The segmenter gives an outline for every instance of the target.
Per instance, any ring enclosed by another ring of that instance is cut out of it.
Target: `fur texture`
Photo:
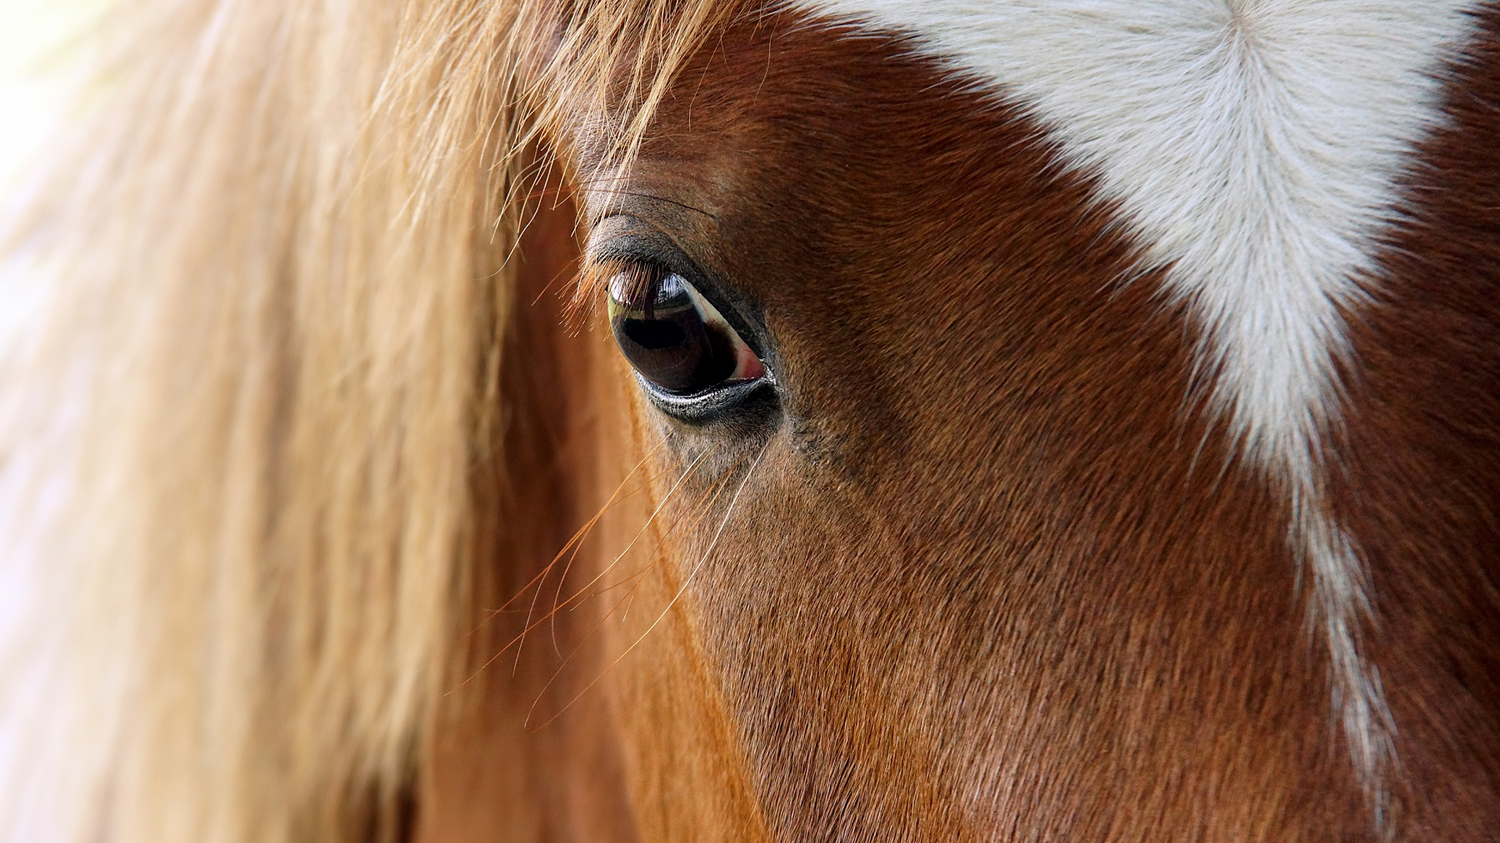
[[[0,440],[0,587],[24,589],[23,614],[0,637],[0,838],[61,843],[568,840],[1486,840],[1500,824],[1500,590],[1495,587],[1500,235],[1494,228],[1500,12],[1448,3],[1217,3],[929,5],[413,0],[392,6],[223,0],[142,0],[108,27],[110,86],[6,243],[7,259],[53,272],[45,313],[5,365]],[[719,422],[685,425],[645,400],[591,307],[625,245],[667,252],[757,340],[777,387]],[[1308,647],[1308,606],[1328,647]],[[573,275],[585,308],[567,315]],[[1346,729],[1330,729],[1330,688]]]
[[[1308,4],[1254,0],[1158,2],[928,3],[809,0],[807,10],[914,35],[916,49],[943,60],[1045,126],[1069,166],[1098,177],[1101,199],[1118,204],[1147,265],[1167,266],[1165,293],[1190,305],[1204,333],[1197,363],[1245,452],[1282,484],[1294,512],[1290,539],[1313,577],[1318,598],[1314,609],[1331,655],[1335,702],[1361,774],[1378,800],[1391,746],[1391,724],[1377,670],[1360,657],[1360,627],[1369,617],[1368,577],[1344,528],[1328,517],[1323,465],[1329,424],[1341,418],[1334,363],[1348,352],[1343,313],[1365,302],[1357,278],[1374,274],[1373,238],[1392,217],[1399,179],[1415,145],[1441,118],[1442,70],[1471,36],[1473,2],[1343,2]]]

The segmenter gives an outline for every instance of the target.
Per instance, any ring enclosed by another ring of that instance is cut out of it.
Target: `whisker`
[[[740,496],[770,445],[769,440],[762,448],[747,470],[744,478],[735,491],[719,527],[707,548],[656,620],[633,642],[598,676],[548,720],[536,727],[535,731],[545,728],[563,714],[637,647],[660,623],[667,616],[716,548],[725,528],[732,516]],[[523,728],[531,729],[530,720],[541,699],[540,694],[529,710]]]
[[[672,528],[691,527],[696,526],[707,515],[719,493],[726,487],[727,478],[720,478],[691,505],[686,517],[674,524]],[[632,592],[640,585],[642,577],[660,563],[661,559],[659,554],[651,562],[622,578],[619,582],[597,589],[585,596],[585,599],[600,595],[629,583]],[[612,567],[624,558],[625,552],[622,552],[610,566]],[[641,532],[651,525],[648,523]]]
[[[593,527],[609,510],[646,487],[645,483],[622,496],[621,493],[641,468],[661,446],[659,442],[635,464],[597,514],[576,531],[548,564],[513,596],[498,608],[493,610],[466,633],[465,638],[471,637],[502,613],[519,612],[508,608],[530,589],[536,585],[538,596],[545,578],[569,549],[580,547]],[[453,689],[461,689],[489,667],[513,644],[517,644],[524,639],[524,635],[545,619],[532,624],[531,617],[535,608],[535,596],[527,611],[527,626],[519,636],[500,649]],[[517,657],[519,664],[519,647]]]
[[[626,594],[595,622],[594,626],[584,634],[579,644],[566,656],[559,653],[563,663],[552,675],[537,693],[537,698],[528,714],[527,720],[528,724],[537,703],[544,697],[547,691],[562,675],[574,658],[614,613],[624,601],[632,597],[643,580],[638,579]],[[694,510],[697,514],[689,520],[689,523],[696,523],[705,515],[720,492],[725,488],[729,478],[727,473],[715,481],[711,487],[699,498]],[[638,577],[650,570],[661,560],[659,554],[657,559],[631,576]],[[712,449],[696,461],[684,474],[684,478],[711,453]],[[670,498],[680,485],[681,480],[666,497]],[[661,507],[657,507],[657,514],[661,511]],[[545,622],[540,619],[538,623]],[[654,518],[656,513],[652,513]]]
[[[457,690],[466,686],[492,665],[513,646],[518,647],[517,660],[517,670],[519,663],[519,646],[527,635],[553,616],[555,612],[581,598],[586,590],[604,576],[623,558],[623,552],[597,576],[551,612],[533,621],[535,602],[527,609],[527,621],[522,631],[501,647],[488,659],[453,689]],[[502,612],[511,611],[507,608],[535,584],[540,591],[540,582],[552,569],[560,558],[577,541],[581,541],[585,531],[589,529],[611,508],[630,496],[646,488],[645,483],[616,502],[613,494],[602,510],[574,535],[548,566],[499,609],[493,611],[480,625],[488,622]],[[710,449],[689,465],[648,519],[646,523],[632,540],[627,549],[634,544],[650,525],[685,480],[712,454],[714,449]],[[635,466],[616,490],[616,496],[629,480],[664,443],[658,443]],[[477,627],[468,634],[479,631]],[[649,571],[649,566],[640,572]]]
[[[653,521],[675,494],[677,490],[692,472],[706,460],[713,450],[711,449],[694,462],[668,493],[627,547],[607,566],[588,583],[562,603],[558,603],[555,596],[553,609],[545,616],[539,619],[532,628],[550,619],[554,619],[561,610],[572,603],[576,609],[588,595],[584,593],[595,583],[608,574],[624,557],[639,538],[651,525]],[[717,494],[723,487],[724,478],[715,482],[699,500],[698,505],[706,511],[707,501]],[[558,650],[559,657],[565,661],[572,656],[564,657],[557,645],[555,623],[552,628],[554,645]],[[655,562],[630,576],[635,577],[648,571],[654,566]],[[562,593],[560,580],[558,596]],[[528,634],[529,630],[523,631],[522,635]]]
[[[554,595],[553,607],[546,617],[554,619],[561,608],[573,600],[577,595],[570,596],[568,601],[560,602],[567,577],[571,571],[574,563],[582,546],[581,541],[574,549],[567,562],[560,577],[559,577]],[[666,441],[662,440],[657,443],[636,465],[617,488],[614,493],[606,504],[589,522],[590,528],[599,522],[602,518],[617,501],[615,499],[634,473],[662,447],[663,447]],[[695,461],[673,487],[674,490],[682,483],[691,472],[696,465],[701,463],[701,460]],[[561,651],[557,644],[556,627],[554,622],[551,631],[551,636],[554,644],[554,648],[558,653],[561,658]],[[597,581],[598,576],[580,589],[580,593],[585,590],[587,590],[592,583]],[[646,484],[644,484],[634,491],[646,488]],[[629,497],[628,495],[619,499],[622,501]],[[607,573],[608,567],[600,575]],[[669,491],[667,498],[670,498],[671,492]],[[635,539],[632,539],[631,545],[634,544]],[[541,589],[539,585],[538,595]],[[661,510],[659,505],[657,511]],[[706,457],[708,452],[704,452]],[[655,477],[649,479],[655,480]]]
[[[578,541],[582,540],[591,526],[612,508],[645,488],[644,484],[621,497],[621,492],[640,469],[655,453],[663,445],[659,443],[637,462],[596,515],[579,528],[553,559],[555,560],[545,568],[520,589],[485,621],[505,610],[519,599],[533,586],[538,584],[550,572],[552,565]]]
[[[555,608],[563,608],[581,597],[584,592],[608,574],[629,552],[650,527],[657,517],[671,500],[679,488],[704,462],[708,457],[717,450],[717,446],[706,451],[689,466],[666,494],[631,540],[609,564],[603,567],[595,577]]]
[[[686,517],[677,526],[694,526],[706,515],[712,504],[713,499],[723,488],[727,478],[720,478],[690,507]],[[659,506],[627,547],[621,551],[600,576],[591,581],[585,588],[597,581],[607,572],[618,564],[650,526],[661,509]],[[618,583],[595,590],[589,597],[599,595],[640,577],[653,568],[659,560],[654,561],[625,577]]]
[[[576,655],[588,644],[592,637],[626,600],[632,600],[638,588],[645,581],[638,578],[624,596],[596,621],[594,625],[583,637],[579,644],[563,659],[563,663],[553,674],[538,692],[525,722],[529,724],[533,712],[546,693],[561,676]],[[699,515],[688,520],[688,524],[694,524],[701,520],[701,516],[706,514],[717,494],[725,488],[727,477],[721,477],[698,501],[699,507],[697,511]],[[659,555],[655,560],[632,576],[639,577],[655,567],[662,560]],[[612,668],[613,664],[608,668],[579,694],[580,697]],[[563,707],[553,718],[549,719],[547,723],[559,716],[572,704],[571,700],[568,706]],[[546,727],[544,723],[540,728]],[[672,606],[669,602],[668,609]]]

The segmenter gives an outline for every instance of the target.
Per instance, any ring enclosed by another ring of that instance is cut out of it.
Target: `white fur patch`
[[[1170,266],[1167,293],[1190,304],[1206,333],[1201,363],[1216,376],[1213,397],[1247,454],[1289,491],[1295,512],[1292,543],[1313,574],[1318,614],[1332,655],[1335,703],[1347,731],[1356,766],[1378,804],[1383,772],[1391,765],[1391,726],[1377,675],[1358,655],[1360,616],[1368,611],[1363,568],[1346,534],[1326,516],[1320,467],[1320,436],[1339,411],[1332,364],[1346,349],[1338,307],[1360,303],[1355,277],[1371,269],[1371,237],[1390,217],[1395,179],[1414,143],[1439,119],[1440,71],[1470,32],[1472,0],[796,0],[808,13],[913,34],[916,47],[993,89],[1050,131],[1067,163],[1095,177],[1104,197],[1117,203],[1152,262]]]

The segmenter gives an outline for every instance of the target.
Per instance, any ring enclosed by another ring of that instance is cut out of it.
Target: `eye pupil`
[[[720,314],[679,275],[658,270],[654,277],[642,277],[639,272],[622,273],[609,284],[609,313],[616,340],[627,359],[641,376],[669,394],[688,395],[704,392],[732,380],[752,380],[765,371],[758,360]]]
[[[656,320],[640,319],[625,319],[621,330],[629,340],[649,351],[657,351],[684,344],[688,338],[687,332],[675,322],[661,319]]]

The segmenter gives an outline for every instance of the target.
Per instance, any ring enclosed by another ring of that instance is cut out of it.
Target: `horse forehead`
[[[1391,232],[1404,197],[1402,179],[1419,144],[1444,121],[1443,98],[1449,70],[1478,30],[1480,0],[1327,0],[1317,3],[1258,0],[1018,0],[1011,2],[866,0],[794,0],[784,8],[838,28],[892,37],[1043,129],[1061,165],[1084,176],[1097,199],[1109,206],[1167,299],[1185,305],[1198,330],[1197,371],[1212,373],[1211,406],[1251,464],[1274,478],[1298,516],[1287,533],[1295,553],[1311,570],[1332,664],[1334,690],[1359,777],[1377,794],[1389,739],[1384,697],[1357,644],[1357,610],[1365,602],[1363,565],[1339,524],[1323,516],[1324,440],[1341,411],[1335,378],[1349,346],[1345,318],[1370,306],[1367,286],[1380,283],[1380,239]],[[998,148],[993,153],[996,167],[1009,166]]]
[[[1166,293],[1191,304],[1207,338],[1200,352],[1220,377],[1215,398],[1253,457],[1272,470],[1298,472],[1329,408],[1333,363],[1342,347],[1339,310],[1358,299],[1357,278],[1372,268],[1373,238],[1397,199],[1397,180],[1410,149],[1440,117],[1441,69],[1472,28],[1473,0],[1330,0],[1314,4],[1252,0],[1051,0],[1004,2],[869,0],[795,0],[799,12],[903,36],[910,46],[1022,110],[1047,130],[1063,161],[1092,177],[1101,197],[1117,207],[1149,262],[1168,267]]]

